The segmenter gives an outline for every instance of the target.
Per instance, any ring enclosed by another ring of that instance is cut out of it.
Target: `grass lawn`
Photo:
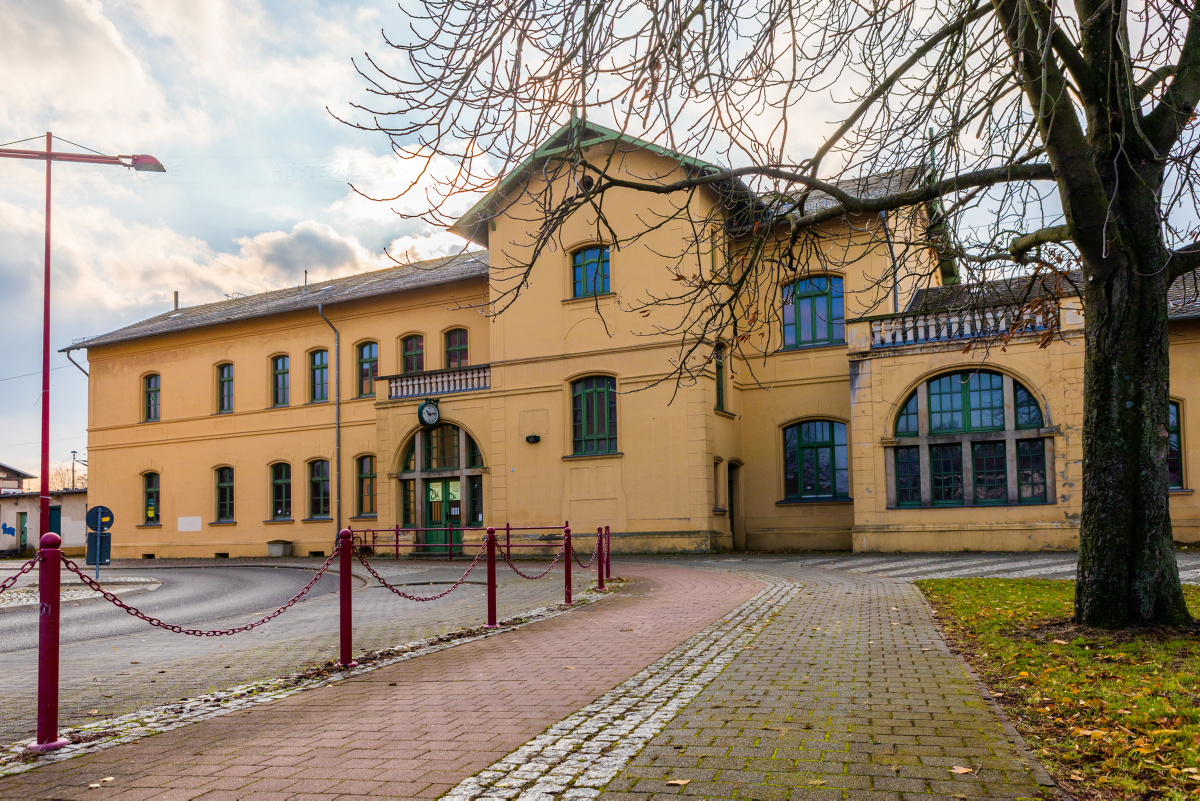
[[[1160,629],[1113,633],[1072,624],[1074,582],[1057,580],[945,579],[916,582],[935,609],[951,646],[964,656],[989,688],[1045,767],[1063,787],[1080,798],[1195,798],[1200,792],[1200,629]],[[1183,588],[1192,614],[1200,619],[1200,587]]]

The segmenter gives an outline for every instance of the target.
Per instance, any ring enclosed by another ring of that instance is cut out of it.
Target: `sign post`
[[[96,506],[87,510],[86,517],[86,525],[89,530],[85,563],[95,564],[95,578],[99,581],[99,570],[101,563],[110,564],[110,536],[109,532],[114,522],[113,512],[107,506]]]

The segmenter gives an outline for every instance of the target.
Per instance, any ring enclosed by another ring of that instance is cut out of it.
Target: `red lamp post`
[[[49,393],[51,262],[50,254],[51,212],[51,164],[55,161],[121,166],[139,171],[166,172],[165,167],[155,158],[147,155],[111,156],[78,153],[56,152],[52,150],[53,135],[47,131],[45,138],[45,151],[4,148],[0,148],[0,158],[44,160],[46,164],[44,282],[42,361],[41,434],[39,538],[48,532],[49,510]]]

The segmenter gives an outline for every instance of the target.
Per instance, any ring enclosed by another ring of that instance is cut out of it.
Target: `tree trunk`
[[[1190,620],[1182,592],[1174,551],[1168,501],[1168,436],[1166,428],[1169,397],[1167,290],[1170,282],[1155,220],[1153,225],[1140,226],[1142,237],[1122,226],[1120,262],[1110,275],[1090,281],[1085,294],[1085,350],[1082,510],[1075,605],[1076,622],[1106,628],[1153,624],[1181,624]]]

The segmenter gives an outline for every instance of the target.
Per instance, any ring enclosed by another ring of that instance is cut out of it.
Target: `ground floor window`
[[[158,525],[160,521],[160,477],[158,473],[147,473],[143,475],[144,493],[144,525]]]
[[[271,466],[272,500],[272,520],[285,520],[291,518],[291,476],[290,465],[286,463],[276,463]]]
[[[959,505],[963,504],[962,446],[958,443],[949,445],[931,446],[930,451],[932,500],[934,505]]]
[[[981,440],[924,445],[906,445],[892,449],[892,496],[889,502],[896,507],[1029,504],[1050,502],[1052,497],[1047,439],[1038,438],[1015,440]],[[928,447],[927,467],[922,466],[922,451]],[[928,470],[927,485],[923,484]]]
[[[1168,453],[1167,462],[1169,477],[1169,487],[1175,489],[1183,489],[1183,466],[1181,442],[1181,436],[1180,403],[1170,402],[1168,418]]]
[[[317,460],[309,463],[309,497],[310,503],[309,518],[330,518],[330,468],[328,460]]]
[[[374,456],[364,456],[357,459],[357,514],[361,516],[376,515],[376,493],[375,489],[376,477]]]
[[[895,469],[897,492],[897,506],[919,507],[921,503],[921,490],[920,449],[916,447],[901,447],[895,449]]]
[[[1021,503],[1044,503],[1047,499],[1045,444],[1041,439],[1017,441],[1017,448],[1019,499]]]
[[[230,467],[217,468],[216,475],[217,501],[216,518],[218,522],[234,522],[234,470]]]
[[[784,500],[825,500],[849,498],[848,462],[845,424],[839,422],[818,420],[804,422],[784,428]]]
[[[1006,445],[1004,441],[990,441],[972,443],[975,502],[978,505],[1007,503],[1007,487],[1008,479],[1006,455]]]

